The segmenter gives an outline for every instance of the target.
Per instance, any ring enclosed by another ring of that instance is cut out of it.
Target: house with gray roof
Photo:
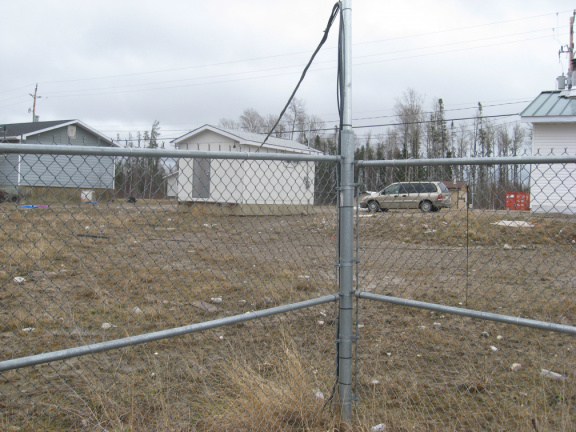
[[[192,160],[181,158],[178,162],[177,198],[180,203],[199,203],[214,204],[226,209],[226,213],[244,215],[299,214],[308,212],[313,204],[314,196],[315,162],[306,161],[272,160],[211,159],[197,158]],[[176,149],[221,152],[250,152],[290,154],[322,154],[296,141],[275,137],[271,137],[262,145],[266,135],[205,125],[172,141]]]
[[[31,144],[40,146],[50,145],[99,146],[116,147],[112,140],[79,120],[52,121],[8,124],[0,124],[0,189],[22,198],[26,197],[29,201],[71,200],[88,200],[103,199],[107,196],[111,196],[114,188],[115,167],[114,158],[110,156],[74,156],[62,155],[2,153],[2,145]]]
[[[520,114],[523,121],[531,123],[533,127],[532,144],[532,155],[546,156],[551,155],[576,155],[576,89],[566,90],[544,91],[533,100]],[[576,214],[576,179],[573,165],[551,164],[553,165],[534,165],[531,170],[531,183],[530,187],[531,201],[531,210],[536,212]]]

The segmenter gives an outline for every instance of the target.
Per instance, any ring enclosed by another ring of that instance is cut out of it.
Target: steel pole
[[[352,80],[351,67],[352,63],[351,42],[351,0],[343,0],[342,5],[342,68],[341,72],[342,124],[340,148],[341,154],[341,177],[339,219],[340,217],[339,250],[339,292],[340,296],[339,309],[339,321],[338,378],[340,411],[341,421],[345,424],[350,424],[352,415],[352,364],[353,342],[353,312],[354,290],[353,284],[354,242],[354,216],[353,212],[354,198],[354,144],[352,126],[352,107],[351,94]]]

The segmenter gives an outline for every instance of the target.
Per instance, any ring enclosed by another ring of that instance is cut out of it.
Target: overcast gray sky
[[[3,0],[0,25],[2,69],[0,83],[0,123],[31,122],[32,92],[38,82],[37,114],[41,120],[79,119],[110,137],[149,129],[155,119],[160,121],[162,138],[168,140],[204,124],[216,124],[222,118],[237,118],[245,108],[253,108],[263,115],[279,113],[293,89],[302,70],[320,40],[333,5],[334,0],[246,0],[83,0]],[[471,117],[478,102],[484,103],[486,115],[518,113],[541,91],[555,89],[555,78],[568,69],[568,57],[557,52],[569,42],[569,20],[576,2],[564,0],[388,0],[352,0],[353,78],[353,117],[355,126],[392,123],[394,103],[411,87],[423,96],[429,109],[437,98],[444,98],[448,118]],[[297,96],[305,102],[308,113],[321,116],[329,127],[337,124],[336,87],[337,22]],[[373,134],[383,130],[374,126]]]

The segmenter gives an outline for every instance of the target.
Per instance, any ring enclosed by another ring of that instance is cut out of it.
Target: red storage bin
[[[506,200],[505,205],[507,210],[513,210],[530,211],[530,194],[525,192],[506,192]]]

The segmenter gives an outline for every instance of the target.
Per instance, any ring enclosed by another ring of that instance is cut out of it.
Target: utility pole
[[[576,9],[570,19],[570,30],[569,28],[570,34],[569,45],[568,49],[569,53],[569,90],[576,82],[574,75],[574,61],[575,63],[574,54],[574,25],[576,14]]]
[[[339,293],[340,297],[339,308],[338,364],[338,390],[341,420],[345,428],[351,424],[352,416],[352,403],[354,395],[352,393],[353,331],[354,277],[354,196],[355,189],[354,180],[354,143],[352,127],[352,108],[351,91],[352,83],[351,68],[352,64],[351,41],[351,0],[343,0],[341,4],[342,23],[340,29],[343,42],[342,49],[340,53],[342,73],[340,82],[342,122],[342,129],[340,133],[340,154],[341,158],[340,167],[341,172],[339,212],[340,216],[339,243]]]
[[[568,74],[567,79],[567,83],[568,90],[572,89],[576,84],[576,80],[574,76],[574,24],[576,13],[576,9],[570,18],[569,31],[569,42],[568,46],[562,46],[558,54],[567,53],[569,57]],[[566,48],[566,51],[563,49]]]
[[[32,115],[33,113],[32,121],[34,122],[38,122],[39,119],[38,118],[35,113],[36,105],[36,100],[42,97],[37,95],[38,84],[36,83],[34,94],[29,94],[32,98],[33,96],[33,102]]]
[[[576,76],[574,76],[576,59],[574,59],[574,26],[576,14],[576,10],[574,10],[573,14],[570,18],[569,31],[569,44],[561,46],[559,53],[559,58],[561,54],[568,54],[569,59],[568,72],[567,77],[561,76],[557,78],[558,89],[562,90],[566,87],[570,90],[576,86]]]

